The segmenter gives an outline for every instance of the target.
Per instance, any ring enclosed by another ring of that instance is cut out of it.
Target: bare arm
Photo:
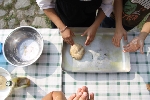
[[[122,0],[114,0],[114,12],[115,16],[116,26],[115,33],[112,39],[113,44],[117,47],[121,46],[120,45],[120,41],[122,38],[123,36],[125,41],[126,39],[127,41],[127,33],[125,29],[123,28],[122,21],[122,11],[123,9]]]
[[[102,21],[106,16],[102,9],[100,8],[99,8],[96,18],[93,24],[92,25],[93,27],[98,28],[100,24]]]
[[[150,15],[149,15],[145,23],[142,28],[141,33],[139,34],[139,38],[140,37],[145,40],[145,39],[150,32]]]
[[[144,41],[146,37],[147,37],[150,32],[150,26],[149,28],[150,24],[150,15],[147,19],[147,20],[143,26],[141,31],[139,35],[140,36],[135,37],[130,43],[125,46],[124,47],[124,52],[135,52],[136,50],[140,50],[140,51],[143,55],[144,51],[143,53]]]
[[[64,25],[64,24],[56,13],[54,9],[55,8],[51,8],[47,9],[44,9],[44,12],[48,17],[57,27],[58,28],[61,30],[65,30],[64,29],[66,30],[62,33],[61,34],[64,41],[71,45],[75,44],[74,43],[73,38],[72,38],[74,35],[74,33],[68,28],[65,29],[66,25]]]
[[[101,8],[99,8],[99,10],[94,22],[93,23],[81,36],[87,35],[87,38],[85,42],[85,45],[89,45],[94,39],[96,34],[96,32],[100,24],[105,17],[105,14]]]
[[[57,29],[58,27],[61,31],[65,26],[61,20],[56,13],[54,9],[55,8],[48,8],[50,9],[45,9],[43,10],[44,12],[48,17],[57,27]]]
[[[122,0],[114,0],[114,11],[116,24],[116,28],[122,27],[122,11],[123,9],[122,4]]]

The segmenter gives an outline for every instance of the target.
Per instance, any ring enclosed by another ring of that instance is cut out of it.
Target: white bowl
[[[6,89],[2,90],[0,90],[0,100],[4,100],[9,96],[13,89],[13,86],[8,86],[10,87],[6,87]],[[7,81],[10,81],[11,80],[11,76],[9,72],[3,68],[1,66],[0,68],[0,75],[5,77]]]

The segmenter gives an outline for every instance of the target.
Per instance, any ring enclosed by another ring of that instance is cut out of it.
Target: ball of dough
[[[77,60],[78,60],[82,59],[83,55],[84,55],[85,51],[82,45],[75,43],[72,47],[71,45],[70,51],[70,55]]]

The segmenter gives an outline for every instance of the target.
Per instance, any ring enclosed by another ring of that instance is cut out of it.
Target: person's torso
[[[131,0],[123,0],[123,9],[122,18],[122,22],[124,26],[133,27],[137,26],[143,19],[149,12],[150,14],[150,5],[145,4],[148,3],[150,4],[150,0],[149,0],[146,2],[143,0],[134,0],[138,2],[131,2]]]
[[[73,24],[76,26],[81,26],[78,24],[82,23],[81,24],[88,20],[89,19],[95,20],[94,19],[96,15],[96,10],[100,7],[102,0],[94,0],[88,1],[72,0],[56,0],[56,4],[55,8],[57,13],[61,19],[65,24],[69,26]]]

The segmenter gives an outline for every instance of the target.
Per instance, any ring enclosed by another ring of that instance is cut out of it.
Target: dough
[[[6,88],[6,81],[7,81],[5,77],[0,75],[0,90],[2,90]]]
[[[77,60],[83,59],[82,58],[85,52],[85,50],[82,45],[75,43],[72,47],[71,45],[70,51],[70,55]]]

